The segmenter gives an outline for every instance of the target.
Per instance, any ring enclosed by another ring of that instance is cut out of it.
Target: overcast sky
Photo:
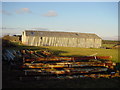
[[[104,39],[109,39],[114,40],[112,39],[117,39],[118,35],[118,2],[2,2],[2,10],[0,11],[2,16],[2,33],[5,34],[21,34],[22,31],[27,30],[40,30],[47,31],[45,30],[54,31],[75,32],[88,33],[96,33],[96,34]]]

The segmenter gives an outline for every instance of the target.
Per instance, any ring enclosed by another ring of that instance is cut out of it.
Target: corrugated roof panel
[[[76,38],[97,38],[102,39],[99,37],[95,34],[85,33],[71,32],[57,32],[53,31],[55,32],[51,31],[35,31],[29,30],[25,30],[26,34],[26,36],[36,36],[47,37],[45,36],[50,37],[63,37]]]

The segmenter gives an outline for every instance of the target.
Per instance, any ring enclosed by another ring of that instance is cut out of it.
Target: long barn
[[[35,46],[56,46],[71,47],[75,47],[90,48],[100,48],[101,46],[102,39],[98,36],[95,34],[86,33],[70,32],[63,32],[47,31],[39,31],[25,30],[22,34],[22,43],[26,45]]]

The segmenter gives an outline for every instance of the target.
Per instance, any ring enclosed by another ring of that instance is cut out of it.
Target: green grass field
[[[98,56],[112,56],[112,59],[111,60],[115,62],[120,62],[118,59],[118,49],[109,49],[95,48],[86,48],[72,47],[54,47],[48,46],[50,47],[41,47],[43,48],[47,48],[47,50],[51,51],[55,54],[61,56],[88,56],[96,54]]]
[[[115,62],[116,62],[120,63],[120,59],[119,61],[120,56],[118,54],[119,49],[111,49],[97,48],[86,48],[72,47],[62,47],[48,46],[34,47],[36,46],[20,46],[19,49],[30,49],[38,51],[41,50],[47,50],[53,53],[53,55],[60,56],[87,56],[94,55],[94,54],[98,56],[112,56],[112,59],[109,60],[111,60]],[[106,46],[111,46],[109,45],[103,45]]]
[[[47,50],[53,53],[53,55],[60,56],[88,56],[96,54],[98,56],[112,56],[112,59],[111,60],[115,62],[120,63],[120,59],[119,61],[120,56],[118,54],[118,50],[119,52],[120,48],[118,49],[116,48],[117,49],[112,49],[98,48],[86,48],[72,47],[62,47],[48,46],[43,46],[39,47],[33,46],[28,46],[16,43],[15,42],[16,46],[17,47],[11,47],[11,49],[26,49],[39,50],[37,51],[42,50]],[[110,47],[114,46],[117,42],[109,41],[104,41],[104,44],[103,42],[102,47]]]
[[[103,44],[102,47],[112,47],[116,44]]]

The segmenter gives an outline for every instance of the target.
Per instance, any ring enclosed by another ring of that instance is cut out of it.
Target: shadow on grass
[[[116,63],[116,67],[115,68],[120,71],[120,63]]]
[[[19,46],[19,49],[23,50],[24,49],[28,49],[34,51],[39,51],[37,52],[42,51],[47,51],[51,53],[52,53],[52,55],[56,56],[60,56],[62,52],[63,53],[69,53],[67,51],[59,50],[53,50],[46,47],[34,46],[29,46],[21,45],[23,46]]]
[[[67,51],[57,50],[51,50],[51,49],[48,51],[52,52],[52,55],[59,56],[61,56],[62,53],[69,53]]]
[[[52,55],[56,56],[60,56],[61,53],[69,53],[63,50],[53,50],[46,47],[35,46],[31,46],[23,45],[22,43],[14,42],[10,42],[12,41],[2,39],[2,45],[3,49],[8,49],[21,50],[28,49],[26,50],[39,51],[48,51],[52,53]]]

